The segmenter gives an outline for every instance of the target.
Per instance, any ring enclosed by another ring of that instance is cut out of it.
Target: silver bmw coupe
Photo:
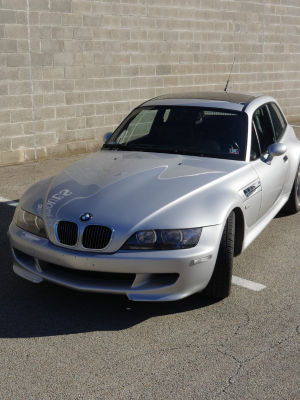
[[[13,255],[13,269],[19,276],[36,283],[47,281],[78,290],[94,292],[104,292],[127,295],[130,300],[151,301],[167,301],[180,299],[199,291],[208,297],[225,298],[230,294],[233,258],[243,252],[279,211],[284,205],[288,213],[297,213],[300,208],[299,174],[300,146],[293,129],[287,122],[277,102],[271,97],[237,93],[217,92],[195,92],[160,96],[146,102],[132,111],[114,132],[105,135],[106,141],[101,150],[72,165],[58,175],[43,180],[31,187],[21,198],[8,232]]]

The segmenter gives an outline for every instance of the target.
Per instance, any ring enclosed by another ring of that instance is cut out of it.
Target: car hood
[[[135,232],[141,229],[186,228],[211,225],[222,223],[220,218],[209,213],[210,205],[217,201],[214,192],[229,174],[235,174],[249,166],[245,162],[199,157],[168,154],[137,152],[109,151],[102,150],[72,165],[55,177],[42,181],[27,191],[22,199],[22,207],[28,211],[43,217],[50,235],[54,241],[54,225],[59,220],[73,221],[79,224],[99,224],[108,226],[115,230],[115,234],[112,246],[116,248]],[[92,219],[85,223],[80,221],[80,216],[84,213],[92,213]],[[195,194],[197,199],[195,204]]]

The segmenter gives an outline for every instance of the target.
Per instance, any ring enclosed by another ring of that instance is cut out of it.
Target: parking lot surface
[[[15,275],[12,270],[12,259],[6,234],[15,209],[14,204],[6,200],[18,200],[24,191],[35,182],[58,172],[83,156],[75,156],[69,158],[0,168],[0,321],[0,399],[240,399],[300,399],[300,214],[288,216],[281,212],[243,254],[234,260],[234,276],[263,286],[258,290],[240,285],[242,281],[236,280],[230,297],[222,301],[207,300],[196,294],[179,302],[163,303],[143,303],[131,302],[124,296],[81,293],[47,283],[33,284]]]

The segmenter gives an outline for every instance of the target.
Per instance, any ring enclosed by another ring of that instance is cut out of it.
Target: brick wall
[[[229,90],[259,92],[263,91],[277,98],[291,121],[299,119],[300,103],[299,95],[300,81],[300,0],[113,0],[107,1],[73,0],[0,0],[0,165],[4,165],[98,150],[102,143],[104,133],[113,129],[131,109],[144,100],[164,93],[197,90],[223,90],[225,85],[234,55],[236,59]]]

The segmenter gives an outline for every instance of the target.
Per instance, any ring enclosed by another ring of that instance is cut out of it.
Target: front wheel
[[[285,211],[290,214],[295,214],[299,212],[300,208],[300,165],[299,165],[292,189],[288,200],[284,208]]]
[[[232,211],[228,217],[222,235],[221,241],[215,266],[212,276],[207,286],[201,293],[204,297],[224,299],[230,295],[232,275],[233,263],[234,246],[235,226],[235,213]]]

